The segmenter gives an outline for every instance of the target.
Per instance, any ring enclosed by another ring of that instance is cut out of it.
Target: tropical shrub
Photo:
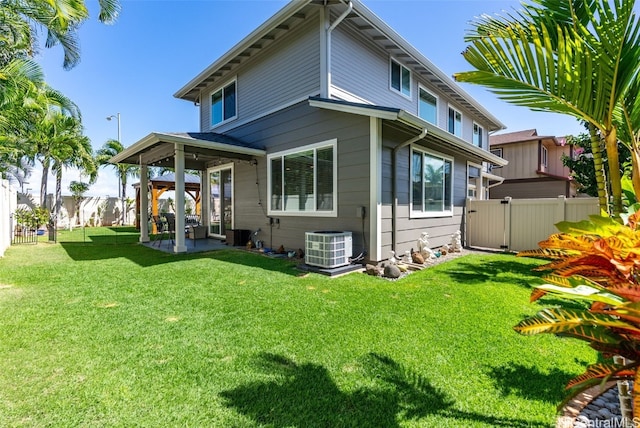
[[[535,269],[549,272],[542,277],[546,283],[535,287],[531,295],[531,301],[536,301],[546,296],[559,300],[561,304],[541,310],[534,316],[525,319],[513,328],[518,332],[527,335],[549,333],[587,341],[591,347],[602,353],[604,359],[588,367],[584,373],[573,379],[567,385],[568,395],[562,405],[586,389],[610,380],[633,380],[633,408],[640,409],[640,383],[637,378],[640,364],[640,213],[634,212],[626,216],[624,224],[605,216],[590,216],[589,220],[578,222],[562,222],[557,224],[558,233],[539,243],[539,249],[521,252],[519,256],[551,258],[550,262]]]

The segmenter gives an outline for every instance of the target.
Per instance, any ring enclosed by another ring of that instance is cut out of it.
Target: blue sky
[[[63,53],[60,47],[41,49],[37,59],[43,67],[49,84],[72,99],[81,109],[86,133],[96,150],[110,138],[117,139],[117,122],[105,120],[107,116],[121,114],[122,144],[129,146],[153,131],[167,132],[198,131],[198,109],[191,103],[173,98],[173,94],[195,76],[286,4],[284,0],[121,0],[122,9],[119,19],[112,26],[97,22],[97,0],[87,0],[93,17],[80,28],[81,63],[68,72],[62,68]],[[461,54],[466,45],[463,39],[469,21],[483,13],[493,14],[519,7],[519,1],[488,0],[363,0],[368,7],[448,75],[471,69]],[[502,102],[481,86],[463,85],[464,89],[479,101],[512,131],[536,128],[539,134],[561,136],[580,133],[583,129],[575,119],[564,116],[534,112]],[[93,196],[118,196],[117,181],[113,168],[102,168],[98,181],[87,194]],[[69,170],[64,173],[63,194],[69,194],[68,182],[79,178],[76,171]],[[38,194],[40,174],[37,167],[26,187]],[[126,194],[131,198],[134,191],[129,187]]]

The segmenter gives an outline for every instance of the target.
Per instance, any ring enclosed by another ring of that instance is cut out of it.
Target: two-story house
[[[559,196],[572,197],[576,196],[576,187],[570,176],[571,170],[562,164],[562,156],[574,157],[573,145],[567,143],[565,138],[560,138],[552,136],[539,136],[534,128],[521,131],[494,135],[490,136],[490,149],[492,153],[503,158],[508,161],[508,165],[498,168],[494,168],[492,173],[505,179],[502,184],[490,190],[490,199],[502,199],[508,196],[515,199],[532,198],[554,198]]]
[[[449,243],[452,234],[463,227],[464,204],[470,188],[482,196],[489,179],[485,164],[506,165],[505,160],[488,152],[488,133],[505,127],[502,123],[359,1],[294,0],[287,5],[176,92],[174,96],[197,105],[200,116],[199,132],[179,133],[152,133],[113,158],[113,162],[140,164],[143,173],[148,166],[174,166],[176,173],[176,208],[183,207],[181,176],[185,168],[203,171],[203,215],[210,237],[223,237],[227,229],[261,230],[259,238],[272,247],[304,248],[306,231],[352,231],[354,253],[366,252],[368,261],[388,259],[390,250],[402,252],[415,246],[421,232],[428,232],[433,246]],[[184,237],[178,235],[174,252],[186,251]],[[149,240],[146,224],[142,221],[141,240]],[[141,212],[148,212],[147,198],[141,197]],[[181,230],[182,213],[177,213],[176,230]]]

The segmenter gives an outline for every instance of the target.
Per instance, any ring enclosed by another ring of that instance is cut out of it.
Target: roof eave
[[[187,96],[191,91],[209,76],[256,42],[275,27],[311,2],[313,0],[297,0],[288,3],[279,11],[257,28],[199,74],[180,89],[173,95],[175,98],[184,99],[190,101],[198,101],[195,99]]]
[[[508,127],[504,124],[480,104],[449,76],[448,76],[427,58],[367,7],[359,0],[352,0],[355,11],[378,28],[384,35],[400,45],[400,47],[406,51],[436,76],[452,90],[464,98],[490,121],[494,126],[488,131],[492,132],[502,130]]]
[[[257,156],[261,157],[266,156],[266,151],[264,150],[239,146],[233,146],[228,144],[205,140],[201,140],[192,138],[188,138],[177,135],[153,132],[113,157],[109,159],[109,163],[117,164],[134,155],[158,143],[162,142],[189,145],[191,147],[197,147],[209,149],[215,149],[232,153],[253,156]]]
[[[383,110],[377,109],[373,106],[359,106],[343,102],[336,102],[331,100],[309,99],[309,106],[347,113],[355,114],[387,120],[402,122],[412,127],[420,129],[427,129],[427,133],[438,137],[450,143],[457,148],[474,155],[486,161],[499,166],[506,166],[508,161],[485,150],[475,146],[471,145],[467,142],[432,124],[423,120],[416,116],[404,110]]]

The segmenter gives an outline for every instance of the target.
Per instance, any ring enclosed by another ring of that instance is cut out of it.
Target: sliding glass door
[[[220,167],[209,170],[210,186],[210,196],[209,200],[210,208],[209,230],[210,234],[219,237],[225,237],[227,230],[233,229],[233,169],[231,165],[224,167]]]

